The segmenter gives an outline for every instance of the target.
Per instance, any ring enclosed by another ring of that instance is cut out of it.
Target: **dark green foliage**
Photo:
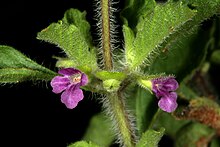
[[[11,47],[7,46],[0,46],[0,83],[16,83],[26,81],[30,81],[41,80],[48,81],[52,79],[56,74],[56,73],[40,65],[28,58],[18,51]]]

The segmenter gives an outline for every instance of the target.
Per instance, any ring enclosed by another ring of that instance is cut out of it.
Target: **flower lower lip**
[[[83,86],[87,84],[88,82],[88,78],[85,74],[80,72],[80,71],[73,68],[66,68],[62,69],[58,72],[63,76],[57,76],[53,78],[51,82],[51,86],[53,87],[53,92],[56,93],[62,93],[61,96],[61,102],[65,104],[67,108],[72,109],[76,107],[79,101],[81,101],[83,98],[84,97],[83,92],[80,88],[80,86]]]
[[[171,112],[175,111],[175,108],[176,110],[178,104],[176,103],[176,99],[177,97],[176,92],[174,92],[178,87],[179,86],[177,82],[174,78],[175,77],[164,77],[166,78],[161,78],[153,79],[152,82],[152,90],[155,94],[156,96],[159,100],[158,105],[162,110],[170,113]]]

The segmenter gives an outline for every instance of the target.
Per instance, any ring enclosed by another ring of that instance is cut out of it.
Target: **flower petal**
[[[164,95],[168,95],[169,93],[170,92],[162,89],[154,89],[153,91],[155,94],[157,98],[163,97]]]
[[[154,79],[152,81],[152,90],[156,95],[158,98],[161,97],[165,96],[166,95],[170,93],[168,92],[175,91],[179,86],[177,81],[176,81],[174,77],[170,76],[171,77],[166,77]]]
[[[162,110],[167,112],[170,113],[174,111],[176,110],[174,109],[176,109],[178,105],[176,101],[177,97],[177,94],[175,92],[171,92],[170,94],[163,97],[162,96],[158,103],[158,105]]]
[[[71,76],[71,75],[80,73],[82,72],[78,70],[73,68],[65,68],[58,71],[58,73],[62,75]]]
[[[82,73],[80,86],[83,86],[87,84],[88,82],[88,78],[86,74]]]
[[[175,91],[179,86],[177,81],[173,78],[171,78],[167,79],[164,83],[164,88],[169,91]]]
[[[52,91],[55,93],[60,93],[67,88],[70,83],[70,81],[68,77],[57,76],[55,77],[51,80],[51,83],[50,83],[53,89]]]
[[[65,104],[67,108],[72,109],[76,107],[78,103],[78,102],[82,100],[84,96],[82,91],[79,87],[78,85],[72,85],[70,86],[62,93],[61,98],[61,102]]]

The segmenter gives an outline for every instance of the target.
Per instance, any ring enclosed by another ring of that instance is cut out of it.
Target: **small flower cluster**
[[[151,80],[152,84],[152,90],[155,94],[156,96],[159,100],[158,105],[162,110],[170,113],[171,112],[175,111],[178,105],[176,101],[177,100],[177,96],[176,92],[173,92],[179,87],[178,83],[173,76],[168,76],[170,77],[164,77]]]
[[[51,84],[51,85],[53,89],[52,91],[57,94],[62,92],[61,97],[61,102],[65,104],[67,108],[72,109],[76,107],[79,101],[80,101],[84,98],[83,92],[80,88],[80,86],[84,86],[88,83],[88,79],[87,75],[76,69],[72,68],[65,68],[60,70],[57,72],[63,76],[57,76],[52,79]],[[178,83],[173,76],[170,76],[168,77],[157,78],[150,81],[149,82],[153,91],[158,99],[159,99],[158,106],[164,111],[169,112],[174,112],[178,105],[176,101],[177,99],[177,95],[174,91],[179,87]],[[148,81],[147,83],[146,80],[144,84],[148,87]]]
[[[80,86],[83,86],[87,84],[88,83],[88,79],[87,75],[76,69],[72,68],[65,68],[58,71],[59,75],[60,74],[64,76],[57,76],[52,79],[51,84],[51,85],[53,89],[52,91],[57,94],[63,92],[61,95],[61,102],[65,104],[67,108],[72,109],[76,107],[79,101],[81,101],[83,98],[84,97],[83,92],[80,88]]]

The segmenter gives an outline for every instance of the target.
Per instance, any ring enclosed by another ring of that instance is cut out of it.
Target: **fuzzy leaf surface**
[[[209,18],[220,11],[220,0],[213,1],[205,0],[202,1],[198,0],[194,0],[190,1],[186,1],[192,6],[195,6],[196,15],[189,21],[184,24],[180,30],[175,32],[161,45],[160,50],[161,54],[159,56],[150,68],[151,68],[150,72],[154,71],[156,73],[161,72],[165,72],[169,74],[174,74],[179,76],[178,79],[182,79],[194,69],[199,66],[205,57],[207,49],[207,45],[208,41],[207,36],[209,36],[208,31],[199,31],[199,24],[203,21]],[[157,65],[157,69],[155,71],[155,65]],[[151,58],[149,54],[149,58]],[[193,62],[189,62],[193,60]]]
[[[53,77],[57,75],[56,73],[40,65],[28,58],[24,55],[18,51],[11,47],[7,46],[0,46],[0,83],[15,83],[24,81],[37,80],[44,80],[48,81],[52,79]]]
[[[174,74],[177,78],[178,80],[182,80],[184,77],[188,75],[196,68],[202,63],[206,55],[207,48],[206,47],[207,40],[205,39],[207,34],[207,32],[199,32],[201,33],[194,34],[190,36],[183,36],[179,38],[174,42],[169,44],[167,44],[165,48],[169,48],[169,51],[165,51],[161,53],[151,66],[148,71],[152,74],[163,72],[167,74]]]
[[[92,40],[90,32],[90,25],[86,20],[86,12],[84,11],[85,12],[80,12],[79,10],[71,8],[72,9],[67,10],[64,15],[64,18],[62,19],[63,23],[65,23],[69,25],[74,25],[78,28],[79,28],[80,31],[84,37],[87,43],[87,44],[92,45]]]
[[[195,13],[186,6],[181,3],[177,2],[179,3],[168,3],[164,5],[158,4],[156,6],[153,12],[139,20],[138,24],[136,28],[136,36],[133,43],[133,48],[126,48],[125,57],[126,55],[127,62],[130,68],[133,69],[143,64],[143,63],[146,59],[147,55],[152,52],[156,48],[171,34],[176,31],[185,23],[191,19],[195,14]]]
[[[85,13],[82,13],[77,10],[73,9],[70,10],[66,12],[64,19],[63,17],[63,21],[59,21],[58,23],[54,23],[50,24],[47,28],[38,33],[37,38],[56,45],[62,49],[73,62],[74,64],[75,62],[75,67],[82,66],[87,66],[91,68],[97,68],[96,60],[96,56],[94,50],[89,46],[91,46],[89,37],[90,33],[88,32],[89,28],[89,24],[87,22],[84,17]],[[77,14],[74,16],[72,15]]]
[[[125,7],[122,11],[122,13],[121,13],[124,19],[125,23],[126,24],[133,29],[135,28],[139,19],[139,18],[143,17],[147,15],[151,12],[152,12],[156,4],[155,0],[126,0],[125,3]]]
[[[143,133],[141,138],[137,144],[136,147],[158,147],[158,144],[164,134],[165,130],[166,129],[162,128],[158,131],[152,130],[151,129],[146,131],[147,132]]]

